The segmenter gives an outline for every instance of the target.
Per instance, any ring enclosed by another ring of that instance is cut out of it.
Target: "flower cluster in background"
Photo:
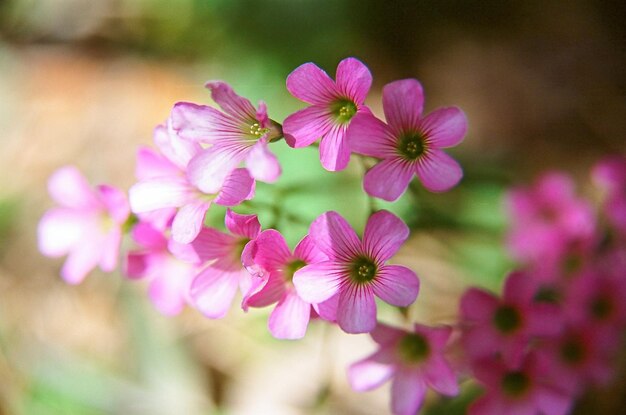
[[[186,102],[175,103],[168,119],[154,129],[154,148],[140,148],[137,154],[136,181],[126,194],[108,185],[92,189],[74,167],[64,167],[50,178],[49,193],[61,207],[48,211],[39,224],[40,251],[51,258],[69,255],[60,273],[68,283],[80,283],[94,267],[109,272],[116,268],[124,234],[130,236],[136,246],[123,252],[122,270],[128,278],[148,281],[148,295],[161,313],[175,316],[188,304],[209,318],[223,318],[238,298],[242,309],[272,307],[267,330],[277,339],[302,339],[312,319],[332,324],[349,334],[368,333],[379,347],[375,353],[353,364],[348,371],[350,383],[357,392],[372,389],[391,379],[391,407],[393,414],[415,414],[422,407],[427,388],[449,397],[459,394],[459,379],[474,378],[486,391],[470,408],[476,414],[525,413],[565,414],[581,391],[591,385],[607,383],[611,376],[611,361],[620,345],[626,317],[626,307],[622,303],[626,290],[626,159],[611,157],[594,168],[593,179],[605,192],[602,210],[596,213],[591,203],[575,196],[573,180],[558,172],[544,176],[534,188],[512,190],[507,200],[513,224],[507,242],[513,256],[524,266],[508,276],[501,296],[473,287],[462,298],[458,325],[429,327],[409,320],[405,327],[393,327],[378,320],[378,308],[390,306],[400,312],[417,300],[420,284],[415,270],[389,262],[411,234],[408,225],[393,212],[371,208],[361,237],[342,215],[330,210],[316,217],[295,247],[288,246],[283,229],[260,222],[257,215],[238,213],[239,207],[254,208],[257,181],[271,184],[280,180],[281,166],[270,145],[284,138],[290,147],[301,148],[319,142],[320,164],[330,172],[344,170],[353,157],[370,166],[363,176],[363,189],[371,200],[395,201],[406,192],[415,175],[428,191],[441,192],[451,189],[463,178],[461,166],[442,150],[459,144],[467,132],[467,119],[458,107],[445,107],[423,116],[424,98],[421,84],[415,79],[396,80],[383,87],[384,122],[364,104],[373,80],[369,69],[355,57],[340,61],[334,80],[312,62],[298,67],[286,79],[287,90],[295,97],[311,105],[286,117],[282,125],[269,117],[266,103],[253,104],[221,80],[205,84],[218,108]],[[206,215],[213,204],[225,206],[224,230],[206,226]]]

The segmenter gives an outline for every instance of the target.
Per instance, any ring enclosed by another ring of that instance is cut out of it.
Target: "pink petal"
[[[430,149],[427,154],[420,158],[416,168],[417,174],[424,186],[429,190],[433,192],[441,192],[446,191],[455,186],[461,180],[463,173],[459,163],[442,151],[434,149]]]
[[[393,415],[415,415],[422,405],[426,390],[426,386],[417,371],[413,370],[399,370],[393,380],[391,390],[391,404]]]
[[[503,402],[491,393],[487,393],[476,400],[468,407],[468,415],[501,415],[507,413]]]
[[[179,314],[183,309],[187,301],[192,269],[187,264],[177,263],[170,260],[161,274],[151,282],[148,292],[150,299],[159,312],[167,316],[173,316]]]
[[[100,258],[99,265],[102,270],[106,272],[111,272],[116,268],[120,251],[122,233],[120,228],[113,228],[104,237],[100,245],[101,256]]]
[[[386,121],[397,134],[402,131],[419,130],[420,121],[424,103],[423,90],[421,85],[416,79],[405,79],[392,82],[384,86],[383,91],[383,107]]]
[[[175,244],[170,244],[169,249],[175,256],[183,261],[192,262],[204,262],[227,257],[232,253],[233,247],[238,243],[239,239],[233,236],[217,230],[218,229],[204,227],[190,244],[183,245]],[[188,252],[190,247],[193,252]]]
[[[420,131],[427,137],[429,142],[436,148],[443,148],[455,146],[462,141],[467,131],[467,119],[463,111],[456,107],[449,107],[445,108],[441,108],[429,114],[421,120],[420,127]]]
[[[459,394],[459,387],[455,373],[447,362],[441,357],[437,355],[430,358],[425,368],[424,374],[426,383],[434,390],[446,396],[454,396]]]
[[[233,234],[246,237],[250,239],[254,239],[260,234],[261,226],[256,215],[246,215],[238,214],[228,208],[225,218],[225,226]]]
[[[79,244],[75,246],[69,254],[61,270],[61,276],[68,284],[77,284],[83,281],[87,274],[96,268],[101,258],[101,249],[100,238],[95,235],[92,237],[83,239]]]
[[[382,346],[387,346],[397,341],[405,335],[407,335],[405,331],[380,323],[378,323],[375,329],[370,332],[370,336],[372,337],[374,341]]]
[[[372,76],[370,71],[362,62],[357,59],[351,57],[342,60],[338,65],[336,73],[336,82],[337,88],[345,97],[353,100],[358,106],[364,102],[372,83]]]
[[[338,90],[335,84],[326,73],[316,65],[312,63],[305,63],[297,68],[288,75],[286,82],[287,89],[291,94],[301,100],[310,104],[324,105],[336,98]]]
[[[540,410],[542,414],[551,415],[565,415],[569,413],[573,403],[573,399],[565,394],[546,388],[541,388],[543,389],[537,392],[534,398],[538,409]]]
[[[321,319],[331,322],[336,322],[337,311],[338,307],[339,297],[339,292],[328,299],[328,300],[316,304],[312,304],[315,311]]]
[[[537,285],[532,276],[527,273],[521,272],[511,272],[505,280],[502,297],[505,302],[524,307],[529,305],[532,301],[537,291]]]
[[[96,188],[101,200],[105,206],[110,217],[113,218],[116,223],[120,225],[124,223],[130,214],[130,209],[127,198],[125,193],[114,187],[107,185],[100,185]]]
[[[288,263],[292,254],[283,236],[277,230],[269,229],[260,233],[254,242],[255,250],[254,248],[253,258],[254,262],[269,271],[279,270]]]
[[[269,319],[268,325],[270,333],[276,338],[281,339],[299,339],[305,336],[309,320],[311,305],[299,298],[295,291],[293,291],[287,293],[272,312]]]
[[[210,89],[212,98],[225,112],[233,117],[245,122],[249,120],[256,120],[256,110],[249,100],[238,95],[234,91],[227,83],[220,81],[212,81],[206,83],[205,86]]]
[[[283,123],[283,131],[285,139],[289,146],[296,148],[307,147],[323,136],[328,133],[332,126],[332,116],[329,109],[325,107],[313,106],[298,111],[288,116]]]
[[[461,299],[460,308],[463,319],[466,319],[472,321],[481,321],[493,314],[500,303],[499,299],[493,294],[477,288],[470,288],[465,293]]]
[[[227,177],[234,171],[243,159],[244,155],[235,148],[229,147],[227,148],[214,146],[199,153],[193,158],[190,161],[187,168],[187,176],[190,182],[203,192],[209,194],[214,194],[218,193]]]
[[[157,228],[151,223],[142,221],[133,226],[131,233],[133,240],[143,247],[155,250],[161,250],[167,248],[167,239],[162,230]]]
[[[196,238],[203,226],[206,213],[210,206],[210,202],[205,202],[201,201],[188,204],[181,208],[176,215],[172,224],[172,236],[175,241],[182,244],[187,244],[191,242]]]
[[[269,150],[266,140],[260,139],[255,145],[251,147],[246,160],[246,166],[250,173],[254,179],[269,183],[273,183],[278,179],[281,174],[281,168],[276,156]]]
[[[167,176],[174,176],[182,173],[179,167],[175,165],[163,156],[150,148],[142,147],[137,151],[135,175],[137,179],[142,180]]]
[[[398,157],[394,157],[382,161],[377,164],[365,174],[363,186],[365,190],[369,195],[389,201],[395,201],[405,192],[415,174],[413,165]]]
[[[337,315],[337,322],[341,329],[348,333],[356,334],[359,333],[366,333],[372,331],[376,326],[376,315],[377,311],[373,293],[369,286],[365,285],[351,285],[340,291],[339,301]]]
[[[215,203],[224,206],[232,206],[237,205],[249,198],[254,189],[254,180],[250,175],[247,169],[239,168],[234,170],[226,177],[217,197],[215,199]]]
[[[262,128],[269,128],[271,125],[271,121],[267,113],[267,106],[265,102],[263,101],[259,101],[258,108],[256,111],[255,119],[256,118]]]
[[[159,150],[167,159],[181,170],[185,170],[187,165],[192,157],[202,150],[201,146],[197,143],[183,139],[177,135],[172,126],[171,118],[166,125],[160,125],[155,128],[153,138],[155,144]]]
[[[195,189],[182,177],[163,177],[142,181],[132,186],[129,190],[129,199],[131,210],[135,213],[140,213],[154,211],[159,209],[184,206],[195,198]]]
[[[221,318],[225,316],[237,291],[240,271],[229,271],[209,266],[197,275],[192,284],[190,293],[196,307],[206,316],[210,318]]]
[[[65,166],[55,171],[50,177],[48,181],[48,190],[52,198],[61,206],[79,209],[99,209],[100,203],[95,193],[91,188],[89,184],[80,171],[75,166]]]
[[[38,248],[41,253],[50,257],[59,257],[65,255],[84,238],[89,229],[95,228],[97,219],[91,212],[84,212],[63,208],[56,208],[46,212],[39,222],[37,228],[38,244]]]
[[[351,150],[356,153],[383,159],[397,154],[396,149],[397,141],[391,132],[388,126],[370,113],[358,112],[351,120],[347,132],[346,139]]]
[[[328,299],[338,292],[341,282],[345,277],[343,267],[335,262],[328,261],[318,263],[305,266],[294,273],[293,283],[301,299],[309,303],[320,303]]]
[[[125,260],[123,266],[123,274],[132,279],[139,279],[145,277],[148,271],[151,257],[152,255],[151,253],[141,252],[128,252]]]
[[[187,140],[203,142],[209,144],[226,141],[238,141],[242,139],[241,121],[233,118],[212,107],[183,102],[178,102],[173,108],[170,115],[171,127],[179,136]]]
[[[298,258],[304,261],[309,264],[320,262],[328,260],[328,258],[317,246],[312,238],[307,234],[296,246],[294,250],[294,257]]]
[[[265,307],[280,301],[286,294],[286,288],[285,283],[282,277],[279,273],[274,272],[270,274],[268,279],[253,277],[253,282],[249,290],[244,295],[242,303],[242,310],[247,311],[249,307]]]
[[[396,306],[405,307],[413,303],[417,297],[419,290],[419,281],[416,274],[411,270],[405,267],[398,265],[385,265],[380,269],[376,278],[371,285],[374,294],[389,304]]]
[[[346,130],[346,125],[334,125],[324,136],[320,143],[320,158],[322,166],[329,171],[339,171],[345,169],[349,163],[350,155],[350,150],[347,141],[345,140]]]
[[[348,379],[351,386],[355,391],[360,392],[368,391],[378,387],[391,378],[395,372],[394,365],[381,363],[375,360],[376,354],[353,364],[348,369]]]
[[[339,214],[333,211],[329,211],[322,214],[311,224],[309,234],[319,248],[330,258],[339,258],[349,262],[361,253],[361,242],[353,229],[345,219]]]
[[[381,210],[371,215],[366,225],[363,240],[363,247],[370,257],[375,258],[378,262],[383,263],[390,259],[400,248],[409,236],[410,231],[407,225],[399,218],[389,211]]]

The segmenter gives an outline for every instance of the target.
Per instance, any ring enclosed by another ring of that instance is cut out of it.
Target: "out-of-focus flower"
[[[287,88],[293,96],[312,105],[288,116],[283,123],[283,130],[287,143],[294,148],[307,147],[320,138],[320,162],[326,170],[335,171],[344,169],[348,164],[351,152],[345,137],[355,114],[370,113],[364,102],[372,82],[372,76],[368,68],[356,58],[346,58],[338,64],[335,82],[327,74],[314,63],[305,63],[294,70],[287,78]]]
[[[264,283],[244,297],[242,304],[243,308],[252,307],[264,307],[277,302],[276,306],[270,315],[268,325],[270,333],[276,338],[285,339],[296,339],[304,337],[311,314],[311,304],[301,299],[294,287],[292,281],[295,271],[307,265],[323,261],[329,259],[315,245],[309,236],[305,236],[295,248],[292,254],[283,236],[276,230],[270,229],[260,233],[258,237],[248,245],[246,249],[247,253],[243,255],[247,266],[251,268],[260,267],[267,276],[263,279]]]
[[[604,209],[606,216],[614,227],[616,227],[620,234],[626,237],[626,157],[617,155],[608,157],[598,163],[592,170],[593,181],[606,190],[607,194]]]
[[[525,274],[517,272],[509,275],[505,283],[502,299],[493,294],[477,288],[470,288],[462,297],[460,307],[463,331],[461,340],[467,357],[472,361],[478,360],[501,353],[505,360],[514,363],[521,359],[532,337],[552,336],[558,334],[562,328],[562,320],[558,308],[553,304],[536,301],[537,285]]]
[[[457,184],[462,176],[462,170],[459,164],[440,149],[456,146],[463,140],[467,129],[467,120],[464,113],[458,108],[454,107],[441,108],[422,118],[424,98],[421,84],[416,79],[404,79],[387,84],[383,90],[383,107],[387,125],[369,113],[355,115],[348,133],[348,140],[351,150],[357,153],[382,159],[383,160],[367,172],[364,178],[364,188],[368,194],[393,202],[404,193],[413,177],[417,175],[425,187],[431,191],[440,192],[448,190]]]
[[[234,206],[253,196],[254,190],[254,180],[246,169],[240,168],[230,171],[221,182],[208,185],[201,180],[196,182],[188,177],[187,167],[191,160],[201,152],[201,146],[183,140],[175,134],[169,124],[156,127],[154,135],[155,143],[161,154],[148,149],[141,149],[138,155],[137,177],[141,180],[130,188],[129,195],[131,209],[136,213],[144,213],[166,208],[179,208],[172,224],[172,236],[178,243],[188,243],[194,240],[202,228],[206,213],[212,203],[227,206]]]
[[[419,280],[413,271],[403,266],[386,264],[408,237],[409,229],[403,221],[391,213],[383,210],[375,213],[368,219],[362,242],[344,218],[335,212],[327,212],[318,217],[311,225],[309,234],[319,248],[328,256],[329,260],[306,266],[295,272],[293,282],[300,297],[305,301],[311,303],[321,303],[337,295],[338,301],[336,321],[343,330],[349,333],[362,333],[372,331],[376,325],[376,310],[375,296],[392,305],[405,307],[415,302],[419,289]]]
[[[225,225],[230,233],[225,233],[212,228],[203,228],[196,239],[190,245],[195,255],[189,256],[188,250],[173,252],[181,259],[193,262],[197,260],[208,264],[195,278],[192,283],[190,294],[194,304],[204,315],[210,318],[221,318],[226,314],[239,287],[243,295],[247,294],[252,286],[252,276],[242,264],[242,254],[247,244],[259,235],[261,227],[256,215],[243,215],[235,213],[229,209],[225,217]]]
[[[47,211],[38,224],[38,240],[39,250],[46,256],[55,257],[68,256],[61,270],[61,275],[67,283],[79,284],[91,270],[98,266],[105,272],[113,271],[117,264],[124,224],[129,217],[130,212],[126,195],[121,191],[109,185],[100,185],[93,189],[76,167],[66,166],[56,171],[49,179],[48,188],[50,195],[61,206]]]
[[[171,113],[172,128],[184,139],[211,145],[208,149],[203,150],[193,157],[188,166],[188,176],[192,182],[208,193],[214,193],[225,179],[242,161],[244,162],[252,177],[257,180],[271,183],[276,181],[281,173],[281,168],[275,155],[268,150],[269,141],[282,135],[279,125],[269,119],[265,103],[261,102],[257,111],[248,99],[238,96],[228,84],[220,81],[207,82],[206,87],[210,89],[212,98],[221,108],[223,112],[209,106],[183,102],[177,103]]]
[[[358,391],[366,391],[377,387],[392,378],[391,395],[391,408],[394,415],[414,415],[422,405],[427,386],[444,395],[451,396],[458,394],[459,390],[455,374],[444,356],[444,351],[451,333],[451,327],[431,327],[415,324],[411,332],[387,326],[381,323],[369,334],[380,347],[374,354],[350,366],[348,375],[351,386]]]

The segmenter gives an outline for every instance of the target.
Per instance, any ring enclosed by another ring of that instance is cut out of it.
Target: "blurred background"
[[[350,336],[323,324],[312,324],[305,339],[298,342],[275,341],[266,331],[267,310],[254,310],[244,314],[235,306],[224,320],[209,321],[190,309],[175,318],[162,317],[146,300],[144,285],[125,281],[121,275],[94,272],[79,286],[68,286],[57,276],[63,260],[46,259],[37,252],[35,230],[38,219],[52,204],[46,192],[46,178],[61,165],[76,164],[93,183],[109,183],[125,189],[132,185],[136,147],[151,144],[153,127],[165,119],[175,101],[210,102],[202,83],[221,78],[254,102],[263,99],[277,122],[304,105],[289,95],[284,86],[286,76],[298,65],[312,60],[333,75],[338,61],[355,55],[369,66],[375,78],[367,103],[381,116],[380,91],[384,84],[400,78],[418,78],[425,87],[427,112],[444,105],[458,105],[467,113],[471,127],[463,144],[451,152],[465,168],[463,184],[445,195],[405,196],[395,208],[414,226],[413,236],[395,260],[414,269],[422,279],[422,293],[409,312],[412,320],[424,323],[452,323],[459,295],[468,284],[498,289],[506,271],[512,267],[502,245],[506,224],[501,198],[508,185],[528,183],[547,169],[562,169],[578,178],[580,193],[593,197],[588,177],[589,167],[602,155],[626,151],[626,8],[620,0],[489,0],[477,1],[445,0],[94,0],[0,0],[0,303],[0,414],[378,414],[387,412],[388,387],[362,395],[349,390],[344,367],[375,350],[368,336]],[[342,197],[317,189],[316,205],[270,196],[309,219],[331,207],[345,214],[357,228],[365,222],[364,209],[352,209],[361,195],[358,167],[331,177],[319,169],[316,150],[287,151],[283,143],[276,148],[285,170],[282,186],[328,179]],[[614,414],[626,412],[624,369],[610,388],[591,392],[577,403],[576,413]],[[443,402],[429,396],[428,414],[460,414],[473,393],[472,388],[460,398]],[[307,225],[288,226],[296,239]],[[392,319],[389,310],[381,309],[382,319]],[[309,170],[298,168],[309,159]]]

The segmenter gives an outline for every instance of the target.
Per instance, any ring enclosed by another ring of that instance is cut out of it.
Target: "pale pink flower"
[[[412,331],[406,331],[380,324],[370,334],[379,347],[374,354],[350,366],[348,376],[352,388],[358,391],[366,391],[377,387],[392,378],[391,395],[391,408],[394,415],[415,415],[421,406],[428,386],[443,395],[453,396],[458,394],[459,389],[455,373],[443,354],[451,333],[451,327],[431,327],[415,324]]]
[[[260,268],[262,273],[266,273],[261,286],[257,287],[245,296],[242,305],[245,311],[248,307],[263,307],[277,303],[269,318],[268,325],[270,333],[276,338],[285,339],[296,339],[304,337],[311,314],[311,304],[301,299],[294,287],[292,281],[295,271],[307,265],[323,261],[328,259],[314,244],[309,236],[305,236],[298,244],[292,253],[282,235],[276,230],[271,229],[261,232],[258,237],[247,246],[246,253],[242,256],[247,259],[245,265],[250,268]]]
[[[256,215],[240,215],[228,209],[225,218],[225,224],[229,233],[222,232],[213,228],[203,228],[196,239],[190,244],[194,253],[190,258],[188,252],[176,253],[181,259],[195,262],[197,260],[208,265],[197,274],[192,283],[190,294],[194,304],[204,315],[210,318],[220,318],[226,315],[239,287],[243,295],[247,294],[252,286],[252,276],[242,264],[242,254],[246,245],[257,237],[260,232],[261,227]]]
[[[286,142],[292,147],[307,147],[320,138],[320,160],[325,170],[336,171],[344,169],[348,164],[350,156],[350,149],[346,140],[346,135],[354,115],[371,111],[363,104],[372,84],[372,77],[368,68],[356,58],[346,58],[338,64],[335,82],[330,78],[327,73],[312,63],[305,63],[294,70],[287,78],[287,88],[293,96],[312,105],[286,117],[283,126]]]
[[[555,304],[536,301],[537,285],[527,275],[517,272],[509,275],[506,279],[502,298],[478,288],[470,288],[463,296],[460,303],[461,321],[463,329],[461,340],[467,357],[473,361],[498,354],[502,354],[507,361],[516,362],[522,357],[531,339],[535,337],[553,336],[558,334],[562,328],[562,319]]]
[[[246,169],[238,168],[230,171],[221,182],[217,183],[212,180],[196,181],[188,176],[187,168],[190,161],[201,152],[200,145],[183,140],[174,133],[169,124],[156,127],[154,135],[155,142],[161,154],[149,149],[140,149],[137,160],[137,175],[140,181],[129,189],[129,198],[132,211],[136,213],[144,213],[166,208],[179,208],[172,224],[173,239],[180,243],[189,243],[196,237],[202,228],[207,210],[214,203],[225,206],[235,206],[254,195],[254,180]]]
[[[169,227],[175,211],[165,212],[161,215],[141,215],[140,222],[133,226],[131,235],[140,248],[127,252],[123,273],[131,279],[140,279],[147,280],[149,284],[148,295],[157,309],[165,315],[175,315],[181,312],[185,305],[190,302],[189,291],[192,279],[199,271],[197,264],[180,260],[171,253],[169,247],[177,244],[167,236],[169,232]],[[187,245],[180,245],[179,249],[192,249]]]
[[[478,361],[473,364],[473,372],[477,380],[485,386],[485,393],[469,406],[468,411],[469,415],[501,415],[505,414],[524,415],[564,415],[568,413],[572,403],[572,397],[559,384],[555,383],[548,365],[531,353],[522,361],[515,365],[493,358]]]
[[[329,260],[306,266],[295,272],[293,282],[299,295],[304,301],[315,304],[324,302],[337,295],[338,301],[336,320],[339,326],[348,333],[362,333],[372,331],[376,325],[377,308],[375,302],[375,296],[394,306],[406,307],[414,302],[419,290],[419,280],[413,271],[403,266],[386,264],[409,236],[409,229],[403,221],[391,213],[383,210],[375,213],[368,219],[362,242],[344,218],[335,212],[327,212],[319,216],[311,225],[309,234],[319,248],[328,256]]]
[[[392,202],[404,193],[415,174],[429,191],[440,192],[448,190],[457,184],[462,176],[462,170],[459,164],[441,149],[455,146],[463,140],[467,129],[467,121],[465,115],[459,108],[453,107],[442,108],[422,117],[424,98],[421,84],[416,79],[404,79],[387,84],[383,90],[383,108],[387,124],[366,113],[356,115],[353,120],[347,137],[351,150],[357,153],[382,159],[383,160],[367,172],[364,178],[364,189],[369,194]]]
[[[257,110],[248,99],[238,96],[228,84],[220,81],[212,81],[205,85],[211,92],[212,99],[221,107],[222,111],[209,106],[183,102],[177,103],[171,113],[172,127],[183,139],[210,145],[211,146],[195,155],[188,165],[188,176],[193,183],[200,183],[205,187],[217,188],[229,173],[244,162],[253,179],[271,183],[276,181],[282,172],[276,156],[268,148],[268,142],[281,136],[280,126],[268,118],[266,104],[261,101]]]
[[[130,212],[126,195],[121,191],[109,185],[100,185],[93,190],[78,169],[72,166],[66,166],[56,171],[49,179],[48,188],[50,195],[61,206],[47,211],[38,223],[38,244],[40,252],[49,257],[68,256],[61,270],[61,275],[67,283],[79,284],[91,270],[98,266],[105,272],[113,271],[117,264],[124,224],[129,217]]]

